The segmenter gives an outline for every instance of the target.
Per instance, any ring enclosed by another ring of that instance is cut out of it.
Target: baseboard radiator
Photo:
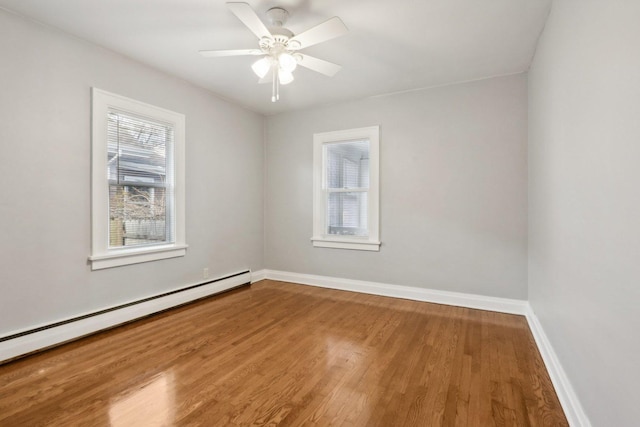
[[[246,285],[251,284],[251,272],[247,270],[215,279],[130,302],[73,317],[9,334],[0,338],[0,364],[71,341],[148,316]]]

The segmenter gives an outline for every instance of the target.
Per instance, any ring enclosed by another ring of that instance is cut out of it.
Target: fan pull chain
[[[276,102],[277,100],[276,94],[277,90],[277,80],[278,78],[277,73],[277,69],[274,65],[272,74],[273,78],[272,83],[272,102]]]
[[[279,90],[280,86],[279,77],[279,71],[277,65],[274,65],[272,75],[273,75],[272,86],[272,96],[271,100],[275,103],[279,100]]]

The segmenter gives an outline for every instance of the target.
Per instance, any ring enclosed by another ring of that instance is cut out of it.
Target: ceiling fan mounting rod
[[[267,10],[266,14],[269,19],[271,23],[274,27],[282,27],[287,21],[289,14],[286,10],[280,7],[274,7]]]

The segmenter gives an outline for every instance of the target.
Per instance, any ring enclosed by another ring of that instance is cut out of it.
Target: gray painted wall
[[[529,78],[529,295],[532,306],[540,320],[593,426],[633,426],[640,420],[637,386],[640,382],[640,311],[637,304],[640,299],[640,201],[638,186],[640,179],[640,26],[640,1],[557,0],[554,4],[536,54]]]
[[[222,100],[206,91],[90,44],[0,11],[0,147],[0,169],[5,182],[0,199],[0,335],[189,285],[202,280],[203,268],[208,267],[212,278],[249,268],[263,269],[263,117]],[[186,257],[92,272],[87,262],[90,248],[90,91],[92,86],[186,114],[187,158],[186,231],[189,248]]]
[[[271,269],[510,298],[527,299],[527,247],[527,113],[526,76],[522,74],[469,83],[394,95],[272,116],[267,119],[267,159],[265,264]],[[369,252],[312,247],[312,137],[314,133],[367,126],[380,125],[381,175],[381,252]]]
[[[527,219],[528,215],[528,296],[594,425],[633,425],[640,417],[634,391],[640,379],[637,367],[639,311],[640,198],[636,197],[640,154],[640,55],[639,3],[621,0],[609,2],[557,0],[539,45],[529,77],[528,211],[527,200],[527,77],[518,75],[353,102],[274,116],[267,119],[267,150],[263,150],[263,118],[191,85],[93,45],[0,11],[0,148],[0,169],[5,179],[0,202],[0,335],[199,282],[205,266],[214,277],[248,268],[267,268],[511,298],[527,298]],[[92,272],[87,262],[90,241],[89,212],[90,92],[91,85],[183,113],[187,115],[187,257]],[[313,133],[379,124],[381,128],[381,253],[313,248],[309,239],[312,227],[311,169]]]

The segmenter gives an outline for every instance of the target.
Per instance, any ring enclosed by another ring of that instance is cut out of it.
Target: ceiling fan
[[[294,79],[293,72],[298,65],[302,66],[330,77],[336,74],[342,67],[336,64],[301,53],[301,49],[341,36],[349,31],[340,18],[334,17],[297,35],[288,29],[284,27],[289,14],[284,8],[274,7],[267,11],[267,16],[272,24],[269,30],[264,24],[253,9],[247,3],[235,2],[228,2],[227,6],[259,39],[259,49],[207,50],[198,51],[203,57],[250,56],[262,56],[259,60],[253,63],[252,69],[259,78],[260,83],[272,83],[272,102],[276,102],[279,98],[279,86],[291,83]]]

